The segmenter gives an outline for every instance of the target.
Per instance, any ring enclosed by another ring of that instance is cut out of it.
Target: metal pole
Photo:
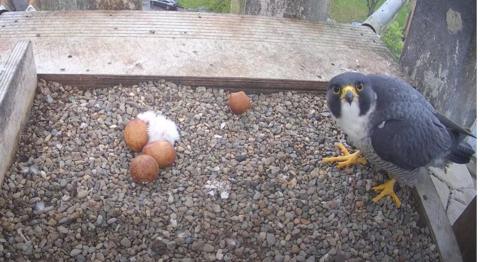
[[[383,5],[361,24],[371,28],[375,32],[379,34],[383,31],[388,24],[394,17],[395,15],[400,9],[405,2],[405,0],[386,0]]]

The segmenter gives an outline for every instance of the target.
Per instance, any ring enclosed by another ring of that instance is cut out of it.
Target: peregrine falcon
[[[401,203],[394,191],[395,181],[412,186],[420,168],[435,166],[444,167],[448,162],[463,163],[468,163],[474,151],[470,145],[463,141],[466,136],[475,137],[471,133],[457,125],[436,111],[430,103],[411,85],[400,79],[382,75],[366,75],[354,72],[348,72],[336,76],[330,80],[327,95],[327,105],[340,129],[347,135],[347,141],[360,150],[350,154],[343,144],[337,144],[342,156],[323,158],[324,163],[336,162],[339,169],[356,164],[366,164],[367,160],[378,170],[385,170],[391,177],[387,182],[372,188],[379,194],[372,200],[376,202],[389,195],[398,208]]]

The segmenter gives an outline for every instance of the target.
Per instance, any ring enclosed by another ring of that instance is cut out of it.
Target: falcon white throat
[[[337,124],[347,135],[350,140],[356,145],[359,141],[367,136],[367,127],[369,120],[370,115],[372,107],[367,114],[360,115],[360,108],[359,104],[358,97],[354,97],[351,104],[344,100],[341,101],[341,113],[339,118],[335,118]]]

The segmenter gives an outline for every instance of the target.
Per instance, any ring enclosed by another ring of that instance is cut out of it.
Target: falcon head
[[[333,77],[329,83],[327,94],[327,103],[330,110],[335,118],[342,118],[342,112],[348,112],[351,114],[357,114],[354,116],[361,116],[366,114],[373,105],[375,103],[376,97],[375,93],[372,88],[369,80],[367,76],[360,73],[352,72],[348,72]]]

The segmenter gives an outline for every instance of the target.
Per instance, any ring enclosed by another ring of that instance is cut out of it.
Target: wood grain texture
[[[427,171],[423,170],[419,176],[416,186],[416,192],[418,196],[418,199],[421,204],[421,214],[425,217],[429,227],[436,242],[440,255],[441,260],[445,262],[462,262],[462,256],[458,244],[446,213],[435,187]]]
[[[230,77],[226,78],[222,77],[211,78],[207,77],[187,77],[165,76],[124,75],[79,75],[57,74],[39,74],[38,77],[47,81],[56,81],[68,85],[77,86],[81,88],[102,87],[107,87],[119,84],[126,85],[134,85],[140,82],[164,80],[180,84],[192,86],[219,87],[226,89],[237,90],[243,90],[249,92],[264,92],[262,93],[287,91],[312,92],[321,94],[325,94],[326,82],[279,79],[250,79]]]
[[[142,10],[142,0],[33,0],[37,2],[38,10],[45,10],[43,11],[52,10]]]
[[[246,79],[245,85],[251,81],[284,80],[283,88],[296,89],[287,81],[309,81],[310,85],[307,89],[318,88],[336,74],[349,70],[357,70],[368,73],[400,74],[398,66],[380,39],[366,28],[340,24],[315,23],[291,19],[223,14],[176,12],[121,11],[61,11],[55,12],[11,13],[2,15],[0,22],[0,46],[19,39],[32,39],[38,72],[42,76],[49,75],[80,76],[70,81],[98,81],[97,75],[108,76],[112,79],[118,76],[132,77],[137,76],[169,76],[175,78],[202,78],[222,86],[228,78]]]
[[[404,49],[400,59],[401,65],[403,69],[415,83],[419,91],[423,93],[437,110],[459,125],[465,127],[470,127],[476,119],[477,98],[477,71],[476,0],[455,1],[440,0],[435,2],[417,1],[416,3]]]
[[[282,17],[291,18],[295,18],[312,21],[327,21],[329,5],[330,0],[259,0],[246,0],[243,6],[244,14],[255,15],[261,15]]]
[[[0,0],[0,10],[4,10],[13,11],[15,10],[15,8],[11,0]]]
[[[15,153],[20,133],[22,128],[28,117],[35,93],[37,82],[37,78],[31,43],[27,41],[20,41],[8,52],[9,56],[0,63],[0,159],[0,185],[2,184],[5,174],[9,167]]]

